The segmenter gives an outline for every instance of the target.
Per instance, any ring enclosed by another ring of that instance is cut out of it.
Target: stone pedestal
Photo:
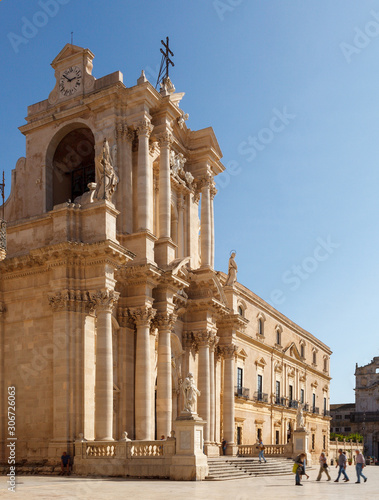
[[[208,467],[207,458],[203,451],[203,438],[204,426],[206,422],[193,413],[187,413],[183,412],[175,421],[174,426],[176,441],[176,453],[173,457],[170,469],[170,480],[186,480],[191,481],[200,480],[204,480],[208,473]]]
[[[293,436],[293,451],[295,456],[299,455],[302,452],[306,454],[306,463],[309,467],[312,464],[311,455],[309,452],[309,432],[305,428],[295,429]]]
[[[207,456],[208,457],[219,457],[220,455],[220,448],[217,444],[213,443],[205,443],[204,448],[204,452]]]

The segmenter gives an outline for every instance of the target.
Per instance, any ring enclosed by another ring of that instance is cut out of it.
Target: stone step
[[[266,463],[261,463],[256,459],[250,459],[236,458],[222,459],[208,459],[209,473],[206,479],[209,480],[227,480],[247,478],[251,477],[268,476],[279,476],[292,474],[293,461],[285,458],[280,458],[268,459]]]

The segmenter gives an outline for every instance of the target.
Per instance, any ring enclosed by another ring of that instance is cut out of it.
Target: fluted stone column
[[[137,332],[136,336],[135,387],[135,435],[137,440],[150,440],[154,439],[154,417],[151,412],[153,397],[153,390],[151,382],[150,337],[150,329],[151,321],[154,317],[156,311],[149,306],[145,306],[141,308],[131,309],[131,313],[135,321]]]
[[[211,179],[210,173],[202,180],[201,201],[201,267],[211,267],[212,239],[211,208],[211,197],[210,193]]]
[[[210,436],[209,437],[210,442],[213,443],[215,442],[215,348],[218,342],[218,337],[213,337],[210,342],[209,354],[210,386],[210,411],[209,432]]]
[[[153,230],[152,212],[153,194],[152,176],[150,172],[149,145],[149,138],[153,129],[153,127],[148,119],[144,119],[137,125],[138,143],[138,162],[137,181],[138,205],[137,209],[138,217],[138,230],[148,230],[152,232]]]
[[[211,404],[210,399],[211,394],[210,391],[210,343],[213,336],[211,332],[205,331],[199,332],[193,335],[198,345],[198,388],[201,393],[198,400],[198,413],[201,418],[206,421],[204,429],[204,441],[207,445],[210,441],[210,408]]]
[[[97,319],[96,369],[95,402],[95,440],[113,440],[113,363],[112,340],[112,310],[119,297],[119,293],[111,290],[102,290],[91,294],[91,298],[95,304]]]
[[[159,184],[159,238],[169,238],[171,230],[171,189],[170,166],[170,146],[173,140],[171,131],[167,131],[158,137],[160,146]]]
[[[156,316],[155,324],[158,328],[158,352],[157,375],[157,399],[156,403],[157,423],[157,435],[158,439],[163,435],[166,437],[170,436],[172,428],[172,384],[171,361],[171,332],[177,316],[171,314],[161,313]]]
[[[229,454],[234,454],[233,448],[234,446],[235,418],[234,395],[234,356],[237,349],[234,345],[222,346],[222,352],[224,356],[224,388],[223,411],[223,418],[224,438],[227,442],[228,447],[227,452]]]

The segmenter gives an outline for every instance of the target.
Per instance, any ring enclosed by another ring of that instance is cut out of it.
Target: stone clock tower
[[[77,95],[83,95],[94,90],[95,79],[92,75],[93,61],[94,55],[90,50],[81,48],[71,44],[67,44],[57,56],[51,64],[55,71],[56,84],[53,90],[49,95],[48,102],[53,105],[57,103],[73,97]]]

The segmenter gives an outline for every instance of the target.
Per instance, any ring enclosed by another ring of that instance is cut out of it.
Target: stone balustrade
[[[264,452],[265,456],[280,456],[287,457],[292,456],[292,442],[287,444],[271,445],[265,445],[265,449]],[[258,457],[259,451],[257,443],[252,445],[238,445],[238,456],[245,457]]]

